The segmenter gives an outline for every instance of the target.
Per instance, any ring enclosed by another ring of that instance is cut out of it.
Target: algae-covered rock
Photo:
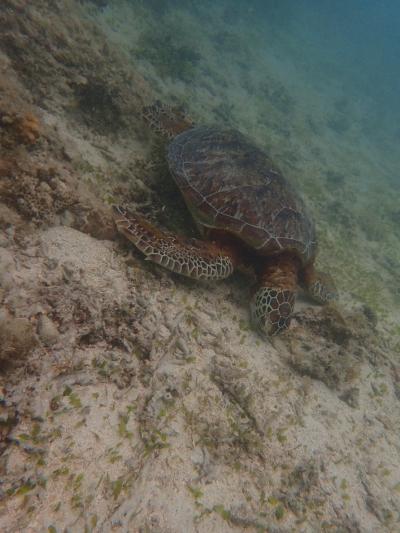
[[[12,316],[5,310],[0,310],[0,364],[21,360],[25,359],[33,348],[36,346],[38,341],[34,331],[34,328],[30,320],[26,318],[17,318]]]
[[[13,277],[11,271],[14,265],[14,261],[13,256],[11,252],[4,248],[0,247],[0,288],[6,289],[10,287],[13,283]]]
[[[40,339],[46,347],[54,344],[57,340],[59,336],[59,332],[57,327],[53,321],[46,315],[42,314],[39,318],[38,322],[37,331]]]

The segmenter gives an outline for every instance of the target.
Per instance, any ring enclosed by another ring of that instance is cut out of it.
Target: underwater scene
[[[368,533],[400,531],[400,67],[399,4],[391,0],[225,0],[196,2],[192,0],[2,0],[0,7],[0,532],[261,533]]]

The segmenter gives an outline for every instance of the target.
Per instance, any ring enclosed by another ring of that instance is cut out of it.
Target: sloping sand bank
[[[109,204],[116,200],[141,209],[160,223],[195,234],[181,203],[168,179],[158,142],[148,133],[140,115],[141,106],[176,87],[178,95],[184,82],[170,80],[161,88],[145,80],[143,72],[108,35],[106,14],[87,4],[71,1],[60,2],[4,0],[0,19],[0,103],[0,354],[1,376],[0,435],[0,530],[10,532],[112,531],[131,532],[357,532],[398,531],[400,502],[400,370],[393,326],[397,321],[394,300],[382,292],[388,314],[380,316],[347,289],[356,276],[345,268],[344,256],[325,249],[321,261],[340,277],[341,299],[336,307],[322,308],[300,301],[289,333],[269,343],[248,327],[248,281],[240,276],[214,286],[187,281],[147,263],[115,231]],[[326,231],[322,240],[333,247],[346,222],[326,220],[316,198],[311,200]],[[382,267],[355,245],[352,257],[376,270]],[[200,95],[193,109],[205,120],[211,119]],[[393,274],[383,272],[384,281]]]

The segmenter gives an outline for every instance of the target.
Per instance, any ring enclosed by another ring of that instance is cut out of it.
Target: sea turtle
[[[172,271],[192,278],[214,280],[226,278],[240,265],[252,268],[259,281],[251,299],[251,312],[253,323],[270,336],[280,332],[289,326],[298,285],[302,286],[318,302],[325,303],[337,297],[335,287],[330,276],[316,271],[314,265],[317,247],[314,223],[308,214],[302,201],[282,174],[265,153],[238,131],[211,126],[196,126],[179,110],[157,102],[144,109],[144,116],[151,125],[170,139],[167,149],[167,159],[171,173],[197,225],[204,240],[185,238],[156,228],[141,216],[127,211],[123,207],[115,206],[117,228],[150,260]]]

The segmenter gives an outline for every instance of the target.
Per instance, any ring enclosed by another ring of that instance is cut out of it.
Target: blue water
[[[335,76],[338,83],[343,84],[353,98],[369,98],[371,116],[381,115],[382,120],[381,125],[399,136],[400,106],[399,102],[400,80],[400,35],[399,31],[400,11],[400,3],[395,1],[357,0],[314,1],[308,0],[288,1],[283,0],[274,2],[253,2],[256,15],[262,14],[258,21],[259,26],[268,25],[271,16],[274,26],[291,34],[301,48],[305,48],[307,55],[305,62],[315,67],[314,76],[323,82],[325,75],[329,83],[330,75],[328,62],[334,62],[336,69]]]
[[[310,206],[317,222],[320,244],[319,260],[340,279],[342,291],[351,292],[383,314],[391,305],[398,310],[400,303],[400,209],[398,201],[400,184],[400,152],[398,148],[400,137],[400,36],[398,29],[400,18],[400,3],[387,0],[292,0],[212,1],[174,0],[167,2],[159,0],[131,0],[125,3],[108,2],[103,17],[111,29],[111,36],[122,35],[133,63],[154,90],[155,97],[185,107],[197,122],[216,123],[240,129],[267,150],[288,177],[294,181]],[[131,20],[126,11],[127,4],[131,9]]]
[[[247,65],[250,71],[258,68],[257,62],[252,63],[251,54],[263,53],[267,62],[272,49],[281,52],[281,59],[297,64],[299,77],[308,79],[309,84],[322,91],[335,90],[363,109],[363,129],[374,143],[385,143],[387,134],[392,140],[400,138],[399,118],[400,114],[399,92],[400,88],[400,35],[399,31],[400,3],[393,0],[321,0],[292,0],[195,2],[188,0],[164,2],[157,0],[142,2],[132,0],[132,6],[145,6],[160,23],[160,32],[166,31],[165,20],[171,21],[174,13],[186,12],[192,16],[194,22],[203,28],[205,39],[219,26],[220,31],[241,31],[242,43],[248,44],[250,55]],[[199,44],[195,35],[191,34],[191,24],[179,26],[182,32],[172,31],[172,40],[178,47],[183,37],[195,50]],[[233,56],[225,58],[225,66],[233,61]],[[198,66],[200,79],[205,77]],[[349,120],[358,120],[350,114]]]

